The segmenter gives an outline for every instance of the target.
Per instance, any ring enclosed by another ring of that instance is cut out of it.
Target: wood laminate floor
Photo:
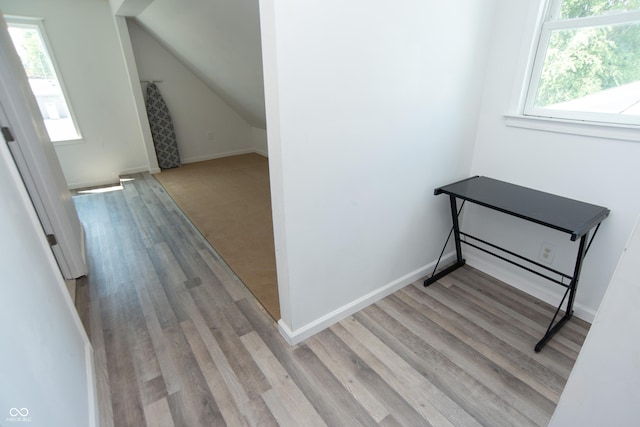
[[[268,159],[263,156],[253,153],[186,164],[178,168],[168,169],[154,176],[159,181],[183,212],[209,242],[224,261],[243,282],[267,311],[276,321],[280,319],[279,297],[277,280],[269,177]]]
[[[89,274],[77,283],[77,306],[94,348],[101,426],[304,426],[543,426],[548,423],[587,331],[589,324],[572,319],[540,354],[532,351],[553,312],[553,308],[467,266],[426,289],[418,281],[294,347],[287,346],[273,321],[177,208],[154,178],[144,173],[125,185],[122,191],[73,197],[86,232]]]

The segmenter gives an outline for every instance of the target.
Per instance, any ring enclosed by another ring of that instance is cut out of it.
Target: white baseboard
[[[71,190],[86,188],[90,188],[109,185],[118,185],[120,176],[133,174],[145,172],[150,171],[148,172],[154,173],[145,166],[142,166],[134,168],[126,169],[121,171],[110,178],[96,180],[86,181],[80,181],[76,182],[68,183],[68,188]],[[158,168],[157,172],[161,171]]]
[[[151,172],[151,170],[146,166],[142,166],[140,167],[127,169],[123,170],[118,174],[118,178],[121,176],[126,175],[137,174],[135,173]]]
[[[268,152],[263,150],[254,150],[253,152],[266,158],[268,158]]]
[[[292,345],[299,343],[362,309],[370,305],[425,276],[429,275],[436,262],[434,261],[411,272],[375,290],[364,296],[341,307],[293,331],[282,319],[278,321],[279,331],[288,343]],[[449,257],[455,255],[452,253],[444,257],[442,263],[447,263]]]
[[[430,274],[436,261],[434,261],[396,280],[303,326],[293,331],[282,319],[278,321],[278,327],[281,334],[290,345],[295,345],[351,315],[415,281]],[[554,306],[561,300],[562,294],[546,288],[525,277],[525,273],[519,275],[512,273],[501,267],[495,262],[491,262],[468,252],[464,253],[467,264],[520,290]],[[592,324],[596,311],[578,303],[574,303],[574,315]],[[455,251],[444,255],[440,265],[448,265],[455,255]]]
[[[528,277],[529,273],[523,270],[522,274],[516,274],[504,268],[501,261],[494,261],[485,259],[469,251],[465,251],[464,256],[467,264],[495,278],[504,282],[513,287],[522,291],[551,305],[556,306],[561,301],[563,292],[560,287],[552,285],[551,283],[549,287],[538,284]],[[574,302],[574,315],[579,318],[588,322],[592,323],[595,316],[596,310]]]
[[[119,183],[118,177],[113,178],[88,181],[82,181],[78,182],[68,183],[68,188],[71,190],[75,190],[79,189],[90,188],[109,185],[118,185]]]
[[[257,153],[253,148],[243,149],[230,151],[226,152],[207,155],[184,158],[180,160],[184,164],[200,162],[210,160],[228,157],[239,155]]]
[[[123,170],[115,177],[112,178],[86,181],[80,181],[68,183],[68,188],[71,190],[103,186],[112,184],[117,186],[119,176],[128,175],[137,173],[148,172],[151,174],[156,174],[161,172],[161,169],[157,168],[150,169],[145,166]],[[268,153],[265,151],[248,148],[244,149],[231,151],[209,155],[192,157],[181,159],[181,163],[184,164],[193,163],[221,158],[254,153],[268,158]]]
[[[85,344],[85,361],[87,368],[87,386],[89,409],[89,427],[100,427],[99,414],[99,407],[100,403],[98,398],[97,387],[97,376],[95,368],[94,354],[93,349],[90,343]]]

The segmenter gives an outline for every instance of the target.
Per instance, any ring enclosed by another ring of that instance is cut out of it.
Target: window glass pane
[[[603,113],[640,115],[640,23],[621,25],[560,30],[552,31],[534,104],[538,108]]]
[[[560,19],[568,19],[595,16],[604,15],[619,12],[631,11],[636,10],[640,10],[640,0],[563,0],[561,8]]]
[[[80,135],[74,122],[50,57],[37,25],[15,24],[9,23],[8,27],[10,35],[27,75],[29,83],[34,94],[50,138],[53,141],[59,141],[79,139]]]

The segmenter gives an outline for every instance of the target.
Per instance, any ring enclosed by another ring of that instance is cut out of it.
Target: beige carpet
[[[262,156],[255,154],[248,154],[183,165],[179,168],[166,170],[154,175],[176,202],[187,216],[225,261],[256,297],[275,320],[280,320],[280,314],[275,263],[269,181],[268,160]]]

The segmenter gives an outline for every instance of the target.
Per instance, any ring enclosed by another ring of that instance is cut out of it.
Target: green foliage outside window
[[[640,8],[640,0],[566,0],[562,2],[560,18],[563,19],[568,19],[592,16],[596,16],[617,11],[630,11]]]
[[[44,52],[44,47],[37,31],[32,29],[18,28],[10,28],[9,30],[19,52],[22,63],[28,77],[32,78],[53,79],[55,76],[51,68],[49,61]]]
[[[552,30],[536,99],[536,105],[545,106],[575,99],[604,90],[640,80],[640,22],[632,24],[587,27],[575,29]],[[568,19],[602,15],[640,9],[640,0],[564,0],[561,6],[560,19]]]

